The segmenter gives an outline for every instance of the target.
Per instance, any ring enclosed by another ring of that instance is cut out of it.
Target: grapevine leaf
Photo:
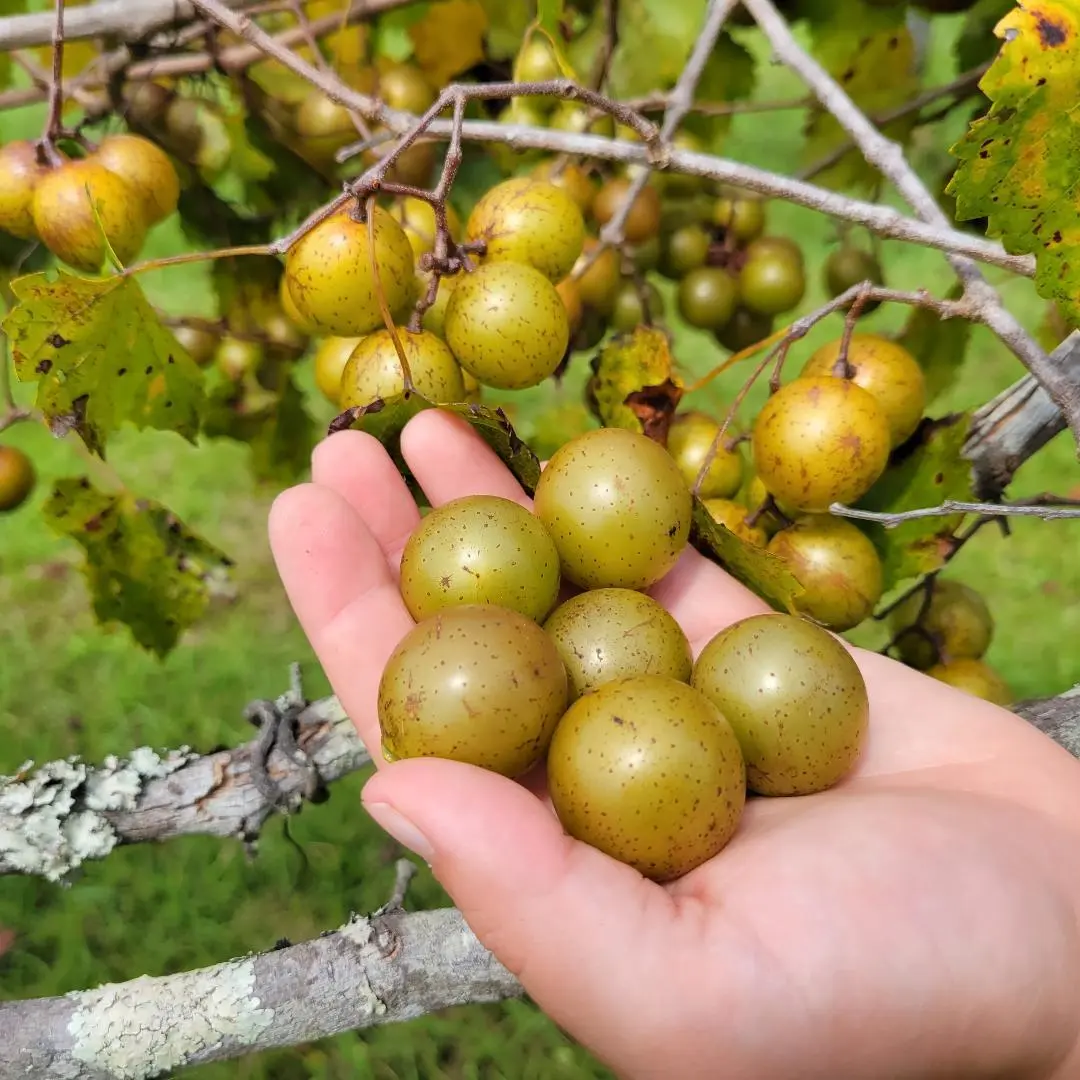
[[[212,263],[211,279],[217,297],[219,318],[227,319],[230,328],[236,331],[254,332],[260,329],[261,319],[270,301],[276,298],[281,274],[281,265],[274,257],[260,255],[227,258],[216,260]]]
[[[530,409],[519,419],[515,418],[515,427],[540,459],[550,458],[557,449],[572,439],[599,426],[597,419],[582,402],[574,400],[540,409]]]
[[[927,404],[931,403],[953,384],[960,373],[971,333],[971,323],[958,318],[943,320],[932,309],[915,307],[896,340],[913,355],[922,367],[927,387]],[[947,298],[956,300],[962,292],[961,286],[954,286]]]
[[[618,11],[619,40],[612,59],[609,81],[614,95],[630,97],[668,90],[674,86],[700,33],[707,5],[705,0],[684,0],[675,4],[670,0],[621,0]]]
[[[8,88],[11,84],[14,67],[9,55],[5,53],[0,53],[0,89]],[[13,15],[25,12],[27,7],[26,0],[9,0],[5,6],[5,13]]]
[[[775,608],[795,614],[794,602],[804,591],[785,562],[763,549],[745,541],[714,520],[700,498],[694,495],[691,535],[691,543],[705,555],[725,568],[729,573]]]
[[[205,400],[202,374],[149,304],[137,280],[131,277],[82,278],[63,270],[23,276],[11,283],[18,303],[1,324],[11,341],[15,370],[20,381],[38,381],[36,404],[56,433],[75,429],[89,448],[103,457],[107,437],[127,419],[137,426],[175,431],[191,442],[197,433]]]
[[[517,435],[510,421],[502,409],[474,403],[443,405],[443,410],[459,416],[467,421],[470,425],[498,455],[503,462],[507,465],[529,495],[533,494],[540,475],[540,463],[534,452]]]
[[[321,37],[320,43],[334,72],[350,86],[354,85],[360,69],[368,67],[369,25],[365,23],[354,23]],[[309,18],[314,19],[329,15],[340,16],[349,9],[349,0],[313,0],[307,6]],[[425,3],[412,3],[406,10],[417,12],[417,18],[427,8]],[[300,49],[303,56],[307,49]],[[317,59],[308,55],[307,59]],[[306,84],[308,90],[311,84]]]
[[[806,9],[811,21],[814,55],[864,112],[871,115],[892,109],[912,97],[918,88],[914,40],[905,22],[905,5],[876,6],[865,0],[852,0],[840,5],[828,0],[807,0]],[[814,109],[807,120],[804,156],[807,163],[816,162],[849,141],[849,137],[828,110]],[[854,149],[828,169],[816,175],[816,182],[843,188],[872,186],[878,179],[878,172]],[[884,126],[883,131],[898,142],[905,139],[914,126],[914,115]]]
[[[330,424],[330,433],[346,429],[362,430],[374,436],[385,446],[403,476],[412,479],[401,455],[399,443],[401,431],[414,416],[429,408],[438,408],[463,418],[482,437],[508,467],[531,496],[540,475],[539,460],[517,434],[503,409],[472,403],[436,405],[415,391],[386,399],[377,399],[369,405],[346,410]]]
[[[95,614],[101,623],[125,623],[138,643],[162,658],[175,646],[181,634],[198,620],[207,608],[214,584],[226,576],[231,562],[225,554],[192,531],[162,504],[125,493],[117,495],[98,491],[85,477],[60,479],[42,509],[48,524],[57,532],[78,542],[86,552],[83,570],[91,595]]]
[[[416,60],[434,86],[443,86],[484,59],[484,37],[489,22],[484,6],[477,0],[438,0],[432,3],[422,19],[409,28]]]
[[[505,60],[515,55],[532,20],[530,3],[509,3],[505,0],[480,0],[480,4],[484,11],[488,23],[487,38],[488,55],[494,60]]]
[[[1080,318],[1080,218],[1076,215],[1077,183],[1076,162],[1080,153],[1080,130],[1073,121],[1080,88],[1080,0],[1027,0],[999,21],[995,33],[1006,41],[979,86],[992,102],[988,115],[974,122],[952,151],[961,160],[948,190],[957,197],[957,215],[962,220],[987,216],[990,234],[1001,237],[1005,249],[1014,254],[1034,253],[1036,260],[1036,291],[1045,298],[1057,300],[1066,316]]]
[[[897,451],[889,468],[859,504],[859,508],[888,513],[939,505],[948,500],[972,500],[970,465],[960,454],[968,433],[970,421],[966,414],[955,414],[939,420],[924,419],[913,437]],[[899,582],[941,568],[954,549],[952,535],[962,520],[963,514],[912,520],[888,529],[877,523],[866,524],[866,531],[882,556],[886,590]]]
[[[997,52],[998,43],[994,35],[994,27],[1013,7],[1017,0],[979,0],[965,13],[963,26],[954,46],[954,52],[959,68],[963,71],[972,69],[992,59]]]
[[[746,99],[752,95],[755,84],[755,65],[753,57],[749,51],[726,34],[721,34],[706,63],[699,81],[696,96],[697,100],[713,102]],[[710,116],[700,113],[690,113],[683,122],[683,127],[704,139],[707,149],[718,152],[733,120],[733,116]]]
[[[374,26],[374,50],[376,54],[396,62],[403,62],[414,55],[414,43],[410,32],[412,27],[425,18],[428,13],[429,4],[409,4],[401,8],[382,14]]]
[[[593,372],[587,391],[594,410],[604,426],[628,428],[664,442],[674,413],[682,396],[684,383],[675,371],[667,336],[658,329],[640,326],[630,333],[617,336],[604,346],[591,363]]]
[[[252,470],[259,480],[290,482],[305,474],[310,464],[310,455],[316,441],[315,423],[304,408],[303,396],[289,372],[278,390],[265,389],[253,380],[249,383],[221,383],[211,394],[203,429],[208,437],[229,438],[249,444],[252,454]]]

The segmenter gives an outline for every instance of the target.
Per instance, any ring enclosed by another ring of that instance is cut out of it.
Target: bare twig
[[[887,528],[894,528],[906,522],[926,518],[948,516],[956,514],[978,514],[984,517],[1035,517],[1046,520],[1080,518],[1080,509],[1073,504],[1062,505],[1000,504],[949,500],[938,506],[895,512],[877,512],[848,507],[838,503],[832,504],[828,510],[836,516],[878,523]]]
[[[799,44],[771,0],[743,0],[782,60],[803,78],[820,102],[838,121],[862,152],[865,158],[890,180],[921,219],[936,226],[948,226],[948,219],[920,178],[907,161],[900,147],[884,136],[858,108],[844,90]],[[948,260],[964,284],[966,297],[981,309],[980,320],[1004,341],[1043,385],[1062,411],[1076,438],[1080,441],[1080,386],[1062,376],[1035,341],[1004,306],[995,290],[986,282],[977,266],[968,257],[952,253]]]
[[[589,84],[595,90],[602,91],[609,75],[611,61],[618,44],[618,32],[619,0],[603,0],[604,32],[602,43],[595,61]]]
[[[666,164],[671,139],[692,105],[698,83],[726,20],[730,13],[742,0],[709,0],[701,32],[675,86],[670,94],[661,125],[659,139],[665,155],[660,164]],[[634,177],[617,211],[601,230],[599,235],[600,243],[595,246],[582,270],[598,258],[606,246],[621,246],[624,242],[624,228],[634,205],[650,179],[651,170],[647,165]]]

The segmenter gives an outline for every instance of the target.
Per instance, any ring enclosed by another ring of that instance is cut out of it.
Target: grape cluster
[[[869,709],[865,683],[852,657],[835,637],[805,618],[775,614],[748,618],[715,635],[694,663],[690,643],[676,620],[644,591],[669,572],[687,547],[692,507],[691,491],[671,454],[644,434],[606,427],[574,438],[559,448],[541,475],[532,510],[496,495],[462,497],[431,510],[409,538],[401,559],[400,592],[417,623],[394,650],[382,673],[377,704],[384,754],[390,760],[428,756],[448,758],[516,777],[543,763],[555,812],[569,834],[663,882],[683,875],[724,849],[738,827],[748,793],[789,796],[825,790],[850,773],[866,739]]]

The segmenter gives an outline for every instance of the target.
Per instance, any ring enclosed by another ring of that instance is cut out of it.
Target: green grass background
[[[137,649],[123,629],[106,633],[92,621],[74,546],[51,535],[35,512],[51,481],[86,468],[70,444],[23,424],[3,436],[31,453],[42,478],[33,505],[0,519],[0,774],[10,773],[24,761],[78,753],[91,760],[138,745],[211,747],[241,742],[253,734],[240,715],[245,702],[282,691],[289,661],[303,661],[310,695],[324,694],[327,685],[289,609],[270,559],[264,521],[274,490],[252,486],[244,447],[218,442],[192,447],[170,434],[124,432],[113,444],[110,463],[131,489],[155,495],[237,559],[238,601],[218,605],[163,664]],[[0,998],[54,994],[137,975],[175,972],[270,946],[281,936],[302,940],[384,901],[400,850],[366,818],[359,805],[362,774],[336,785],[329,803],[303,811],[289,826],[303,857],[274,820],[251,858],[237,842],[195,838],[122,850],[85,869],[71,888],[27,880],[0,878],[0,923],[18,931],[17,944],[0,962]],[[193,1080],[225,1078],[586,1078],[608,1074],[526,1002],[471,1008],[193,1071]],[[1080,654],[1066,644],[1080,631],[1080,524],[1019,521],[1008,540],[987,528],[949,571],[979,586],[989,597],[998,628],[989,656],[1021,696],[1055,693],[1080,680]],[[960,378],[935,411],[978,405],[1021,374],[1019,365],[989,334],[976,330]],[[729,145],[730,155],[781,171],[798,167],[799,114],[739,118]],[[789,232],[803,242],[814,282],[801,310],[822,302],[819,267],[836,234],[829,220],[776,203],[770,209],[770,229]],[[144,278],[153,302],[177,313],[212,313],[206,268],[186,267]],[[1060,437],[1020,472],[1013,493],[1073,490],[1080,476],[1069,437]],[[938,254],[886,242],[882,247],[890,285],[946,290],[952,275]],[[706,335],[681,331],[676,357],[687,372],[704,372],[724,356]],[[1033,330],[1045,312],[1029,284],[990,270],[1010,305]],[[952,20],[941,20],[930,58],[934,81],[950,77]],[[915,157],[928,180],[943,173],[946,138],[916,142]],[[560,390],[539,389],[518,412],[526,418],[542,406],[577,400],[580,377]],[[796,80],[766,62],[758,96],[779,97],[799,92]],[[29,134],[41,123],[39,110],[0,116],[0,138]],[[409,899],[412,906],[444,905],[446,897],[423,869]],[[147,255],[183,250],[176,223],[166,223],[153,234]],[[701,396],[706,407],[728,401],[743,377],[736,371]],[[841,328],[834,317],[793,354],[794,363]],[[866,320],[866,328],[896,329],[905,312],[885,310]],[[313,406],[324,418],[331,411],[312,396]],[[873,642],[877,628],[859,635]]]

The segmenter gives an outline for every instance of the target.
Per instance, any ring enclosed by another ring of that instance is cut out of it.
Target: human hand
[[[548,1014],[623,1076],[643,1080],[863,1080],[1074,1077],[1080,1071],[1080,763],[1019,718],[874,653],[853,649],[870,691],[871,719],[868,743],[853,774],[828,792],[800,798],[749,798],[738,832],[722,854],[666,887],[566,836],[540,790],[467,765],[433,758],[381,763],[376,702],[381,668],[412,622],[397,592],[397,560],[420,515],[393,464],[376,439],[347,431],[323,441],[313,456],[313,481],[281,494],[269,518],[273,553],[293,606],[340,700],[381,767],[362,793],[366,808],[386,830],[426,859],[473,929]],[[433,505],[478,492],[530,502],[494,453],[459,420],[433,409],[417,416],[402,433],[402,453]],[[698,552],[690,550],[651,593],[678,618],[697,653],[718,630],[767,607]]]

